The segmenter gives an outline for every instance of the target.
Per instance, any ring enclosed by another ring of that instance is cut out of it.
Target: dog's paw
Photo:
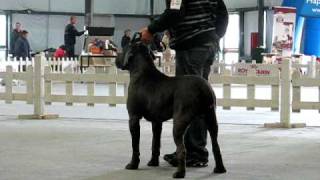
[[[226,169],[223,167],[218,167],[220,168],[217,167],[215,168],[214,169],[214,173],[220,174],[225,173],[226,173]]]
[[[184,178],[185,176],[185,171],[178,171],[173,174],[173,178]]]
[[[139,164],[135,163],[130,163],[126,165],[125,169],[130,170],[134,170],[138,169]]]
[[[148,163],[147,165],[150,166],[155,167],[159,166],[159,159],[151,159]]]

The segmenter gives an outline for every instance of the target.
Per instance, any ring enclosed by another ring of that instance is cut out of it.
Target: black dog
[[[176,150],[178,162],[178,167],[177,172],[172,176],[175,178],[184,178],[186,165],[186,152],[183,140],[186,130],[191,122],[196,119],[195,117],[201,115],[205,115],[209,133],[211,137],[212,147],[216,165],[213,173],[224,173],[226,172],[222,159],[219,146],[217,141],[218,131],[218,126],[215,113],[216,101],[215,95],[209,84],[202,78],[194,76],[168,77],[157,70],[153,63],[154,56],[148,47],[139,41],[139,38],[133,38],[133,42],[123,50],[123,54],[118,57],[116,61],[117,68],[130,71],[130,83],[128,92],[127,107],[130,119],[129,123],[132,140],[132,144],[133,152],[131,161],[126,167],[126,169],[137,169],[140,162],[139,140],[140,142],[140,125],[139,121],[143,117],[147,120],[152,122],[153,139],[152,144],[152,156],[148,166],[159,166],[160,143],[162,127],[162,123],[167,120],[173,118],[173,131],[174,141],[177,148]]]

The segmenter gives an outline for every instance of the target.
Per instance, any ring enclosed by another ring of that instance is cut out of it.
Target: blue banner
[[[320,17],[320,0],[304,0],[304,2],[302,6],[300,14],[303,16],[308,17]]]

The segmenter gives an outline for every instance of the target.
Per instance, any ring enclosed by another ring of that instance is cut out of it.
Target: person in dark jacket
[[[14,51],[15,53],[15,57],[18,59],[23,58],[21,59],[26,60],[26,58],[31,58],[30,51],[30,45],[27,38],[28,34],[29,33],[25,30],[24,29],[21,33],[21,34],[16,41],[14,47],[15,47]]]
[[[66,50],[68,57],[74,57],[75,55],[75,49],[74,47],[76,43],[76,36],[80,36],[84,34],[85,31],[80,31],[80,32],[76,29],[75,25],[77,24],[77,18],[75,16],[71,16],[70,19],[70,24],[68,24],[65,28],[64,39]]]
[[[14,28],[11,34],[10,49],[10,53],[14,56],[15,56],[14,54],[15,44],[20,35],[20,34],[22,31],[21,24],[20,22],[16,22],[15,26],[15,30]]]
[[[127,44],[128,46],[131,40],[131,31],[132,30],[128,29],[124,31],[124,34],[121,41],[121,47],[123,48],[127,46]]]
[[[176,76],[191,75],[195,75],[200,76],[207,80],[210,72],[210,67],[215,59],[215,55],[219,49],[219,41],[225,34],[228,22],[228,13],[223,0],[166,0],[166,10],[161,14],[159,19],[155,20],[147,27],[141,30],[142,36],[142,41],[149,44],[153,39],[153,35],[158,32],[163,32],[164,30],[168,30],[170,34],[170,47],[176,51]],[[207,130],[203,117],[196,117],[201,121],[193,121],[185,135],[184,140],[187,152],[186,161],[186,166],[199,167],[203,167],[207,166],[208,160],[208,152],[206,148]],[[173,166],[177,165],[176,153],[164,155],[164,159]]]

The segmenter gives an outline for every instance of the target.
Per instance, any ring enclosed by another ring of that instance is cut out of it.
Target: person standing
[[[131,40],[131,31],[132,30],[128,29],[124,31],[124,34],[121,41],[121,47],[123,48],[127,46],[127,44],[128,46]]]
[[[28,31],[24,30],[19,34],[21,34],[16,41],[14,47],[15,47],[14,52],[15,52],[15,56],[18,59],[22,58],[24,60],[28,59],[27,58],[31,59],[30,50],[30,45],[28,39],[27,40],[28,35]]]
[[[14,52],[15,48],[15,44],[20,35],[20,34],[22,31],[21,24],[20,22],[16,22],[15,27],[11,33],[11,37],[10,40],[11,38],[10,45],[10,52],[13,56],[14,58],[15,54]]]
[[[159,19],[155,20],[147,27],[141,30],[142,36],[142,41],[149,43],[151,42],[155,33],[167,30],[170,32],[170,47],[176,51],[176,76],[191,75],[200,76],[207,80],[210,72],[210,67],[215,59],[215,55],[219,49],[219,39],[225,35],[228,22],[228,13],[223,0],[203,0],[199,1],[195,0],[166,0],[166,10],[161,14]],[[186,159],[186,165],[193,167],[203,167],[207,166],[208,160],[208,152],[206,148],[207,130],[203,115],[199,116],[197,121],[193,121],[185,135],[184,140],[187,152]],[[176,152],[171,154],[165,154],[164,159],[171,165],[176,166],[177,164]]]
[[[15,57],[18,59],[22,59],[23,61],[30,60],[31,58],[31,56],[30,51],[31,51],[29,42],[27,38],[28,36],[28,31],[24,30],[20,33],[20,35],[16,41],[14,47],[15,48],[14,51]],[[26,65],[23,65],[22,67],[22,71],[26,71]],[[20,66],[19,66],[18,70],[19,72],[21,71]]]
[[[80,32],[76,29],[75,25],[77,24],[77,18],[75,16],[71,16],[70,19],[70,23],[65,27],[64,40],[66,50],[68,58],[69,57],[74,57],[75,55],[75,49],[74,47],[76,43],[76,36],[80,36],[84,34],[85,31],[80,31]]]

